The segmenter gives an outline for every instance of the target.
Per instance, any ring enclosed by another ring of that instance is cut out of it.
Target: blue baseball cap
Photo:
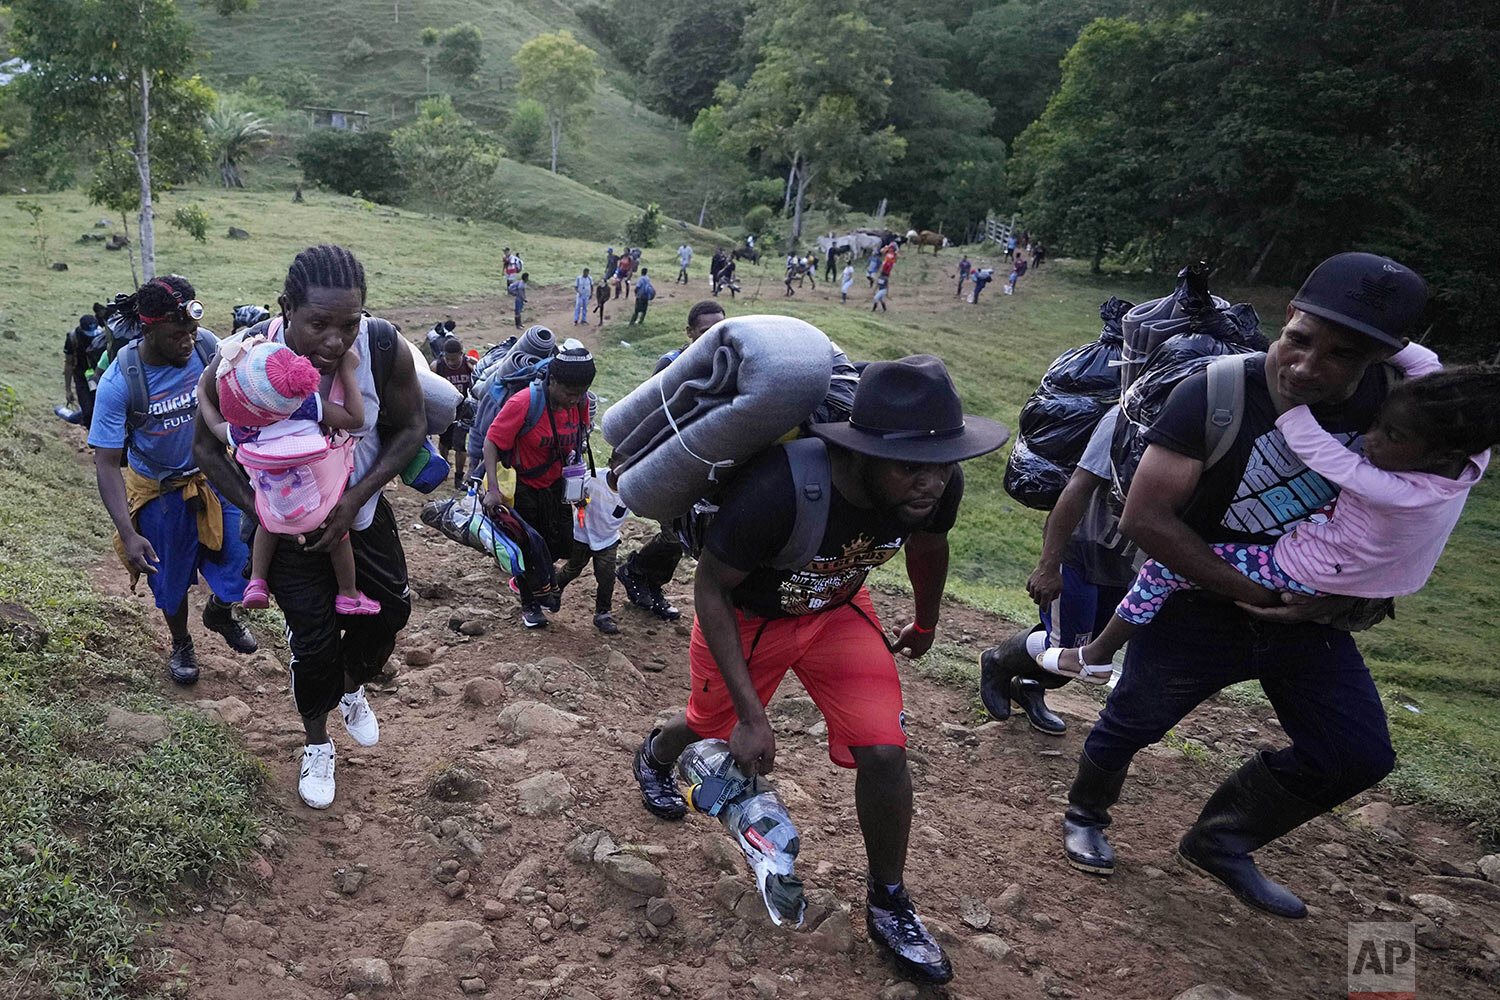
[[[1370,337],[1389,346],[1400,347],[1424,310],[1428,297],[1428,284],[1419,274],[1389,258],[1370,253],[1345,252],[1326,259],[1313,270],[1290,303],[1293,307]]]

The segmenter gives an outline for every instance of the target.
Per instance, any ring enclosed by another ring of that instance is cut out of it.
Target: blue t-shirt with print
[[[127,434],[126,416],[129,405],[129,391],[126,378],[116,362],[112,362],[99,383],[88,445],[97,448],[125,448],[129,466],[141,475],[158,481],[192,473],[197,467],[193,454],[194,421],[197,409],[197,384],[205,366],[194,350],[183,367],[143,365],[148,392],[148,416],[142,424]]]

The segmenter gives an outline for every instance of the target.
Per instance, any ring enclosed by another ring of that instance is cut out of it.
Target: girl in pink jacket
[[[1478,366],[1443,371],[1436,355],[1422,346],[1410,343],[1390,359],[1408,375],[1408,380],[1394,386],[1363,442],[1363,457],[1349,450],[1321,428],[1306,406],[1292,407],[1276,420],[1286,442],[1307,467],[1342,489],[1326,523],[1303,522],[1271,546],[1231,542],[1211,545],[1216,554],[1249,579],[1274,591],[1379,598],[1412,594],[1425,584],[1454,528],[1469,492],[1487,467],[1491,447],[1500,442],[1500,367]],[[1048,649],[1037,658],[1043,669],[1090,683],[1103,683],[1110,678],[1112,657],[1140,627],[1150,622],[1170,594],[1197,586],[1154,560],[1148,560],[1101,635],[1080,649]]]

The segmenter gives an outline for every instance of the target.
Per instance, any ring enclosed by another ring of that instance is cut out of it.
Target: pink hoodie
[[[1429,473],[1384,471],[1348,449],[1321,428],[1306,406],[1298,406],[1281,415],[1276,422],[1289,446],[1307,466],[1341,489],[1332,516],[1326,523],[1303,523],[1277,541],[1274,551],[1276,562],[1294,579],[1323,593],[1362,597],[1390,597],[1413,593],[1425,585],[1458,519],[1469,492],[1488,466],[1489,450],[1470,457],[1457,480]],[[1442,368],[1435,353],[1412,343],[1390,359],[1413,378]]]

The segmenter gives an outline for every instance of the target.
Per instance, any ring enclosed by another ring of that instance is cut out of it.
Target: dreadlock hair
[[[1404,405],[1413,422],[1412,430],[1434,450],[1454,451],[1471,456],[1500,443],[1500,365],[1472,365],[1446,369],[1421,377],[1400,382],[1391,389],[1388,400]]]
[[[717,313],[723,314],[724,310],[719,301],[712,299],[698,301],[691,307],[687,317],[687,323],[689,327],[694,326],[701,317],[708,314]]]
[[[142,316],[155,317],[176,317],[181,315],[183,307],[196,297],[195,289],[185,276],[174,274],[157,277],[139,287],[134,294],[117,298],[108,311],[118,314],[130,325],[140,325]]]
[[[283,293],[291,310],[298,308],[307,302],[308,288],[358,289],[363,304],[366,296],[366,281],[363,267],[351,251],[341,246],[322,244],[305,249],[295,257],[288,271]]]

